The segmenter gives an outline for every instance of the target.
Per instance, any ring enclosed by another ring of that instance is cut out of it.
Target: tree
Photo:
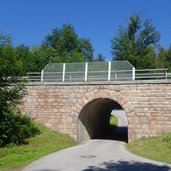
[[[49,58],[51,58],[47,55],[45,50],[40,47],[35,46],[33,47],[32,47],[30,59],[31,64],[30,68],[30,72],[40,72],[45,66],[49,61]]]
[[[169,48],[168,48],[166,57],[167,65],[166,67],[170,70],[168,71],[171,71],[171,44]]]
[[[66,24],[61,27],[63,28],[57,28],[53,29],[51,34],[46,36],[44,41],[43,41],[41,49],[45,52],[48,57],[49,55],[49,61],[62,62],[73,62],[88,61],[92,61],[93,59],[93,48],[89,39],[82,38],[78,38],[77,34],[76,34],[74,29],[72,25],[68,24],[67,26]]]
[[[105,58],[102,53],[99,53],[95,59],[94,61],[105,61]]]
[[[46,36],[41,46],[40,47],[34,46],[30,51],[29,47],[22,44],[16,47],[15,46],[16,60],[19,62],[23,69],[21,70],[21,74],[25,76],[27,72],[39,72],[49,63],[53,62],[57,63],[66,62],[76,62],[89,61],[93,61],[93,48],[89,39],[81,38],[79,38],[75,32],[73,27],[69,24],[67,25],[63,25],[62,28],[56,28],[52,30],[52,33]],[[10,45],[10,40],[7,38],[3,38],[3,40],[6,39],[6,46],[8,41]]]
[[[3,36],[5,35],[0,34],[0,80],[1,86],[4,83],[10,83],[11,81],[15,81],[17,77],[21,75],[21,70],[22,72],[23,66],[22,62],[19,58],[18,60],[18,56],[15,50],[13,49],[11,41],[11,37],[9,35]],[[10,76],[10,80],[9,78]]]
[[[0,33],[0,48],[5,48],[13,46],[12,45],[12,40],[10,35],[4,35]]]
[[[17,55],[17,60],[21,61],[23,66],[22,71],[21,69],[21,74],[24,75],[28,72],[31,72],[32,63],[31,58],[31,51],[30,51],[28,46],[26,46],[23,44],[20,45],[16,47],[15,46],[15,50]]]
[[[155,47],[159,41],[160,40],[160,36],[159,32],[157,32],[154,26],[152,26],[151,20],[147,19],[143,23],[139,15],[134,15],[129,18],[129,20],[127,28],[120,27],[119,31],[119,35],[114,37],[111,42],[112,42],[112,50],[113,60],[129,60],[135,67],[140,68],[150,68],[154,67],[155,59]]]
[[[159,47],[159,52],[156,59],[156,66],[160,68],[168,68],[170,72],[171,70],[171,46],[167,49],[162,48],[164,47]]]
[[[38,129],[32,124],[31,119],[25,116],[21,115],[21,114],[17,107],[17,104],[19,104],[20,100],[23,96],[25,91],[23,86],[18,79],[22,72],[23,67],[22,62],[19,58],[17,52],[16,54],[16,50],[12,47],[11,38],[11,37],[7,35],[7,36],[0,34],[0,147],[2,147],[8,144],[12,143],[16,144],[20,144],[25,142],[25,138],[27,138],[38,133]]]

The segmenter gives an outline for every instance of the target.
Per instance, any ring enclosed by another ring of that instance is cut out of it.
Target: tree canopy
[[[112,52],[113,60],[129,60],[135,67],[140,68],[152,68],[154,67],[155,59],[155,48],[159,42],[160,40],[160,34],[155,28],[152,24],[152,22],[149,18],[144,21],[144,23],[139,15],[132,15],[134,16],[130,16],[127,26],[127,28],[121,27],[119,28],[119,32],[118,36],[113,37],[112,41]]]
[[[104,57],[102,53],[99,53],[95,59],[94,61],[98,61],[102,62],[105,61],[105,55]]]
[[[52,30],[52,33],[46,36],[45,39],[42,44],[41,48],[45,51],[46,55],[50,57],[50,61],[57,62],[74,62],[89,61],[93,61],[93,52],[94,50],[89,39],[81,38],[79,38],[74,29],[72,25],[68,24],[66,26],[66,24],[61,27],[63,28],[56,28]]]
[[[52,29],[52,32],[46,36],[45,37],[42,43],[39,47],[34,45],[31,49],[27,46],[23,44],[20,45],[14,48],[15,49],[14,51],[17,55],[17,61],[22,63],[21,64],[22,68],[21,74],[25,75],[28,72],[39,72],[49,63],[53,62],[57,63],[66,62],[74,62],[93,61],[93,52],[94,50],[91,43],[89,39],[83,38],[79,38],[79,37],[76,33],[72,25],[68,24],[64,24],[61,28],[56,28]]]

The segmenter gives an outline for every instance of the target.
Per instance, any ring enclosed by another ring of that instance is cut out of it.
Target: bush
[[[3,147],[10,144],[20,144],[25,143],[27,138],[33,136],[39,132],[37,128],[36,128],[31,120],[31,119],[26,116],[21,115],[21,114],[18,109],[17,111],[17,106],[20,102],[20,101],[25,94],[25,89],[18,77],[20,77],[22,72],[22,64],[20,60],[18,60],[18,57],[15,50],[12,46],[12,43],[11,38],[8,34],[7,36],[0,34],[0,147]]]
[[[8,110],[8,111],[3,113],[0,124],[0,147],[3,147],[10,144],[15,144],[20,145],[26,143],[27,138],[34,136],[39,133],[39,129],[35,126],[32,120],[32,119],[25,115],[23,115],[19,112],[15,113],[12,112],[12,110]]]
[[[26,139],[39,133],[39,131],[34,125],[32,121],[29,117],[22,115],[18,109],[17,108],[18,103],[19,105],[20,100],[24,95],[25,94],[25,90],[23,86],[19,83],[14,83],[16,84],[11,86],[10,84],[6,85],[2,83],[9,83],[6,81],[2,81],[1,79],[0,84],[1,82],[0,91],[0,147],[3,147],[10,144],[15,144],[19,145],[25,143],[26,143]]]

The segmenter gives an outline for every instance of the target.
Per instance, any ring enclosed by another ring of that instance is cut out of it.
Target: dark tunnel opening
[[[113,110],[119,111],[123,111],[123,109],[121,105],[115,101],[111,99],[105,98],[100,98],[94,100],[90,102],[86,105],[85,106],[80,113],[79,117],[78,126],[78,141],[84,141],[90,139],[110,139],[123,141],[128,142],[128,126],[126,125],[118,125],[118,126],[114,131],[110,125],[110,121],[111,113]],[[120,120],[119,116],[123,115],[123,112],[119,112],[122,114],[114,116],[117,117],[119,121]]]

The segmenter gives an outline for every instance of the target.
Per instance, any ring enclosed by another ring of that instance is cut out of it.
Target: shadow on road
[[[34,170],[37,171],[59,171],[61,170],[57,170],[55,169],[56,170],[46,169],[42,169],[40,170]]]
[[[83,171],[167,171],[171,170],[171,168],[167,166],[163,165],[165,166],[160,166],[148,163],[145,163],[133,161],[129,162],[125,161],[120,161],[116,163],[111,161],[109,162],[104,162],[100,164],[101,166],[102,167],[90,166],[86,169],[82,170]]]

